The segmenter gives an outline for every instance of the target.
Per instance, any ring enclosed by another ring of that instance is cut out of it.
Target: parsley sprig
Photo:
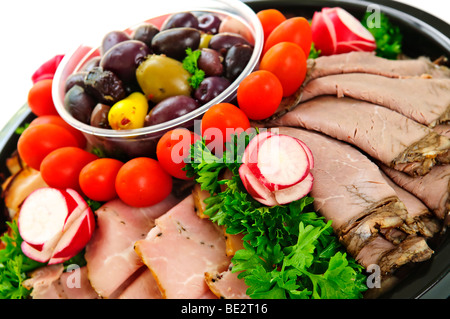
[[[15,220],[11,222],[7,222],[7,224],[10,228],[10,233],[5,233],[0,239],[6,247],[0,251],[0,299],[23,299],[28,297],[31,292],[22,285],[27,278],[27,273],[44,265],[31,259],[24,255],[20,247],[23,240],[22,239],[19,234],[17,223]]]
[[[202,70],[198,68],[197,62],[201,54],[201,51],[199,50],[192,51],[192,49],[187,47],[186,52],[187,56],[184,59],[182,63],[184,69],[191,73],[191,77],[188,80],[188,81],[192,88],[197,89],[200,84],[203,80],[205,76],[205,72]]]
[[[187,175],[195,178],[202,188],[210,192],[211,196],[205,200],[207,207],[203,213],[220,226],[224,226],[228,234],[243,234],[244,249],[238,250],[232,259],[233,271],[239,273],[239,278],[243,278],[248,286],[247,294],[253,298],[361,298],[363,291],[367,289],[364,283],[365,277],[360,266],[347,254],[333,233],[331,221],[327,222],[312,209],[313,198],[308,196],[287,205],[267,207],[254,200],[246,191],[239,177],[238,172],[243,152],[243,148],[257,133],[248,135],[243,133],[236,137],[229,143],[222,157],[217,157],[210,152],[204,140],[197,141],[191,148],[191,154],[186,167]],[[220,180],[221,173],[227,168],[233,173],[231,179]],[[225,190],[221,190],[221,185],[226,185]],[[243,144],[241,139],[246,139]]]
[[[375,39],[377,48],[376,49],[376,55],[382,57],[389,59],[397,59],[398,55],[402,52],[402,44],[403,36],[401,32],[399,27],[393,24],[390,20],[384,13],[380,12],[374,22],[371,18],[373,15],[373,13],[367,11],[361,22],[363,26],[371,32]]]

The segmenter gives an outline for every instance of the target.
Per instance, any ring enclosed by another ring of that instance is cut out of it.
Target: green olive
[[[141,88],[148,100],[157,103],[168,97],[179,95],[183,95],[190,96],[191,92],[191,88],[188,81],[190,73],[184,69],[182,63],[172,58],[162,55],[157,55],[153,54],[140,64],[136,71],[137,80]]]
[[[148,111],[148,104],[147,100],[143,94],[139,92],[134,92],[127,97],[115,103],[111,108],[108,114],[108,121],[111,128],[117,130],[129,129],[133,129],[140,128],[144,126],[145,117]]]

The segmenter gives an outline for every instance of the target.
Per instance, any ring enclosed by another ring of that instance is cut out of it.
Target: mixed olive
[[[99,48],[100,56],[91,59],[78,71],[67,78],[65,85],[65,107],[73,117],[82,122],[96,127],[116,130],[133,129],[159,124],[186,114],[207,103],[225,90],[239,76],[250,60],[253,50],[251,42],[238,32],[220,31],[224,19],[212,13],[179,12],[169,16],[159,28],[149,22],[145,22],[128,33],[124,31],[111,31],[105,35]],[[191,65],[202,74],[196,84],[192,79],[194,75]],[[185,62],[190,59],[191,68],[185,66]]]

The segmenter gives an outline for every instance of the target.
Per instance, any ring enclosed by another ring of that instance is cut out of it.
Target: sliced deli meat
[[[416,59],[392,60],[376,56],[374,52],[350,52],[348,53],[338,54],[330,56],[323,56],[313,59],[308,59],[309,72],[308,70],[306,81],[321,77],[335,74],[352,73],[363,73],[374,74],[392,78],[420,76],[425,75],[429,75],[435,78],[450,78],[450,70],[445,67],[441,67],[433,63],[429,59],[422,57]]]
[[[143,265],[142,260],[136,254],[134,250],[134,243],[138,240],[145,238],[150,229],[155,226],[155,219],[162,215],[178,203],[180,200],[170,194],[165,200],[153,206],[142,208],[135,208],[127,205],[118,199],[108,202],[96,211],[97,221],[97,227],[91,240],[86,247],[85,257],[90,281],[97,293],[103,297],[108,298],[131,276]]]
[[[349,74],[343,74],[324,76],[311,81],[304,87],[302,97],[302,102],[324,95],[333,95],[337,97],[349,97],[379,105],[384,106],[426,126],[433,127],[450,119],[450,78],[424,78],[420,77],[406,78],[392,78],[366,73],[353,73]]]
[[[410,119],[396,112],[383,107],[366,102],[349,98],[339,98],[327,96],[322,96],[300,104],[293,110],[270,123],[271,126],[283,126],[300,127],[319,132],[329,136],[351,144],[388,166],[412,175],[426,175],[438,160],[443,160],[441,155],[447,154],[450,147],[450,139],[437,133],[433,130]]]
[[[414,195],[393,182],[384,172],[382,175],[390,186],[394,189],[397,194],[399,198],[405,205],[407,210],[406,223],[411,230],[411,232],[414,232],[428,238],[433,236],[440,230],[439,221],[423,202]]]
[[[444,220],[449,215],[450,207],[450,165],[443,165],[434,167],[427,175],[413,177],[388,167],[384,165],[380,164],[381,169],[398,185],[402,188],[413,194],[423,202],[439,219]]]
[[[240,274],[232,272],[232,264],[228,269],[222,272],[209,272],[205,274],[206,283],[214,294],[221,299],[247,299],[251,298],[245,293],[249,287],[245,283],[243,279],[239,279],[238,276]]]
[[[54,264],[56,265],[44,266],[33,271],[30,276],[23,284],[25,288],[32,289],[31,296],[34,299],[95,299],[100,298],[90,284],[87,275],[87,267],[76,267],[65,272],[64,269],[63,264]]]
[[[318,133],[296,128],[278,127],[275,130],[282,134],[293,136],[305,142],[310,147],[315,159],[315,166],[311,171],[315,178],[311,192],[314,202],[315,209],[328,220],[332,220],[332,226],[335,232],[346,247],[349,253],[356,256],[363,247],[383,231],[394,229],[401,231],[410,231],[405,222],[407,214],[406,207],[399,199],[395,191],[386,182],[377,166],[368,158],[352,146]]]
[[[216,298],[209,288],[205,281],[205,272],[220,272],[226,270],[230,263],[231,258],[226,255],[226,245],[222,230],[215,226],[209,219],[201,218],[195,212],[193,195],[190,195],[171,210],[156,220],[156,226],[150,231],[145,239],[138,240],[135,245],[135,250],[154,275],[163,297],[168,299],[203,298]]]

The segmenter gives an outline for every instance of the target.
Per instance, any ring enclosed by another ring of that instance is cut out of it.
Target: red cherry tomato
[[[249,119],[256,120],[260,120],[265,119],[273,115],[282,100],[283,94],[283,88],[278,78],[273,73],[266,70],[258,70],[248,75],[240,84],[237,91],[237,98],[239,107],[242,109]]]
[[[302,49],[296,44],[289,42],[282,42],[276,44],[268,50],[261,60],[260,69],[269,71],[276,75],[280,81],[283,88],[283,95],[284,97],[292,95],[302,84],[306,76],[307,68],[307,59]]]
[[[79,177],[79,184],[82,191],[88,198],[97,201],[108,201],[117,197],[117,193],[115,187],[115,182],[118,172],[123,165],[123,162],[110,158],[99,158],[85,165],[80,172]]]
[[[58,115],[52,97],[52,87],[53,79],[46,79],[37,82],[32,86],[28,94],[28,104],[33,113],[38,116],[47,115]]]
[[[309,22],[305,18],[301,17],[295,17],[288,19],[277,26],[271,33],[268,37],[265,43],[263,51],[263,55],[273,46],[278,43],[283,42],[290,42],[294,43],[298,45],[304,50],[305,56],[309,56],[310,51],[312,43],[312,33],[311,28]]]
[[[67,129],[68,131],[72,133],[77,140],[79,144],[79,147],[83,149],[86,147],[86,143],[87,143],[85,136],[78,130],[73,127],[61,118],[60,116],[56,115],[44,115],[36,118],[32,121],[31,120],[30,126],[34,125],[45,124],[55,124]]]
[[[183,169],[186,165],[184,161],[189,155],[191,146],[195,141],[201,139],[198,135],[186,129],[180,128],[181,129],[176,129],[166,132],[158,141],[156,154],[159,162],[164,169],[172,176],[179,179],[187,180],[191,179],[186,176],[186,173]]]
[[[44,158],[41,164],[40,170],[42,177],[47,184],[51,187],[64,189],[69,188],[79,191],[81,191],[79,183],[79,176],[81,171],[84,166],[98,158],[97,156],[77,147],[63,147],[53,151]]]
[[[273,9],[265,9],[267,10],[262,10],[258,12],[256,14],[260,21],[263,28],[264,36],[264,40],[266,41],[270,33],[280,24],[286,20],[286,18],[279,10]]]
[[[210,149],[216,152],[216,155],[219,155],[223,149],[224,143],[231,141],[231,135],[240,133],[250,128],[250,123],[246,114],[240,109],[234,105],[229,103],[219,103],[207,110],[203,116],[201,123],[201,129],[202,135]]]
[[[171,177],[162,167],[158,161],[150,158],[143,157],[139,157],[130,160],[121,167],[117,175],[115,183],[116,191],[120,199],[127,204],[134,207],[143,207],[155,205],[166,198],[171,193],[173,181]]]
[[[40,170],[40,166],[43,159],[51,152],[59,148],[69,146],[78,147],[78,143],[74,136],[66,129],[60,126],[53,124],[44,124],[38,125],[29,126],[21,135],[18,141],[18,145],[17,146],[19,155],[25,163],[33,169]]]

